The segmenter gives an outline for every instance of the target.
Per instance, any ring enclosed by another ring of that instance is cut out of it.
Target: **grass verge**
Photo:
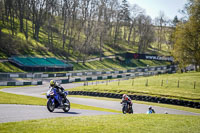
[[[16,104],[33,105],[39,105],[46,106],[47,100],[48,99],[33,97],[29,96],[19,95],[9,93],[1,92],[0,90],[0,104]],[[112,112],[117,113],[121,113],[120,111],[109,109],[102,108],[90,106],[83,105],[79,104],[71,103],[71,108],[78,109],[95,110],[99,111]],[[0,88],[4,88],[2,87],[0,87]]]
[[[133,100],[133,103],[142,104],[154,106],[157,106],[162,107],[175,109],[180,110],[191,112],[196,113],[200,113],[200,109],[198,109],[187,107],[172,105],[159,103],[147,102],[141,101],[137,101]],[[69,97],[73,97],[86,98],[93,99],[102,100],[115,101],[119,101],[120,103],[121,99],[108,98],[104,97],[96,97],[90,96],[74,95],[69,95]]]
[[[180,73],[173,74],[169,74],[159,75],[148,77],[141,77],[133,79],[121,81],[120,80],[115,82],[110,82],[103,84],[98,84],[87,86],[83,86],[75,88],[68,90],[75,91],[88,91],[97,92],[112,93],[116,93],[123,94],[123,93],[135,95],[144,95],[148,96],[161,97],[191,101],[200,102],[200,81],[197,79],[200,79],[200,72],[189,72],[191,73],[187,73],[179,74]],[[194,85],[195,83],[195,87],[194,89]]]
[[[171,132],[176,133],[180,133],[186,132],[195,133],[199,132],[200,128],[199,123],[200,125],[200,117],[198,116],[171,115],[155,114],[151,115],[143,114],[125,115],[119,114],[121,115],[114,115],[92,116],[69,117],[47,119],[33,120],[18,122],[4,123],[0,124],[0,129],[2,133],[9,133],[13,132],[17,133],[26,132],[32,133],[39,132],[44,133],[46,132],[51,133],[58,132],[62,133],[66,132],[85,133],[125,133],[129,132],[144,133],[148,132],[149,133],[169,133]]]

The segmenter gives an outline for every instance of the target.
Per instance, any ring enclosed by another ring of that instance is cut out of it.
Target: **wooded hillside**
[[[143,9],[136,5],[130,6],[126,0],[121,3],[117,0],[40,0],[0,0],[0,41],[1,45],[0,50],[0,55],[3,57],[8,57],[12,55],[36,55],[55,56],[67,59],[82,60],[83,62],[90,57],[99,57],[101,61],[102,56],[125,52],[129,51],[138,53],[169,54],[169,52],[164,53],[163,51],[170,51],[172,46],[172,42],[171,40],[173,28],[166,27],[169,23],[164,14],[160,14],[154,23],[151,18],[145,14]]]

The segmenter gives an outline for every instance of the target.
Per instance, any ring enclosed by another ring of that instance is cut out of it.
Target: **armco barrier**
[[[59,82],[63,84],[75,82],[87,81],[98,80],[105,80],[110,79],[125,78],[133,78],[141,76],[147,76],[154,75],[160,73],[160,74],[168,71],[164,71],[162,72],[139,72],[128,74],[124,74],[110,75],[98,76],[94,76],[90,77],[92,76],[87,77],[77,78],[64,79],[56,80]]]
[[[126,70],[112,71],[108,71],[104,72],[106,71],[98,72],[100,71],[92,72],[82,72],[62,73],[49,74],[41,73],[0,73],[0,79],[17,78],[40,78],[57,77],[64,77],[81,76],[83,75],[88,76],[94,75],[111,74],[121,74],[129,72],[128,73],[142,72],[155,71],[155,72],[163,70],[168,71],[170,73],[171,73],[176,70],[176,66],[160,66],[156,67],[152,67],[138,68],[137,68]]]
[[[132,100],[146,101],[151,102],[159,103],[170,104],[174,105],[183,106],[187,107],[196,108],[200,109],[200,102],[187,101],[183,100],[173,99],[158,97],[147,96],[135,95],[129,95]],[[121,99],[123,94],[108,93],[94,92],[78,91],[69,91],[69,95],[79,95],[94,96],[103,97],[114,98]]]
[[[32,85],[41,85],[44,83],[41,81],[35,81],[29,82],[25,81],[27,82],[0,82],[0,86],[19,86]]]

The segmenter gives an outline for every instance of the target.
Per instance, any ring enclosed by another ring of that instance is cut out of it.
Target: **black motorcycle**
[[[122,103],[121,101],[122,107],[122,113],[125,114],[127,113],[132,114],[133,113],[133,109],[132,106],[129,105],[127,101],[123,101]]]

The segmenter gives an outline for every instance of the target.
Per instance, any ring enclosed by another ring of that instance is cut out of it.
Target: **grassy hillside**
[[[25,72],[19,68],[16,67],[8,62],[3,62],[1,63],[0,61],[0,72]]]
[[[81,63],[72,62],[70,63],[74,65],[74,70],[101,70],[99,71],[106,70],[121,70],[128,69],[134,67],[146,67],[147,65],[151,66],[168,65],[171,63],[167,62],[154,61],[146,60],[131,60],[131,63],[129,64],[123,64],[118,61],[117,60],[113,58],[114,59],[105,59],[102,61],[95,61],[87,62],[84,64],[80,62]],[[0,72],[26,72],[16,67],[15,66],[8,62],[0,62]]]
[[[66,38],[66,44],[64,49],[62,43],[62,35],[57,31],[61,31],[62,27],[61,24],[62,22],[58,17],[54,25],[53,40],[53,44],[48,44],[48,30],[46,26],[41,27],[39,35],[39,41],[37,41],[33,38],[32,27],[32,22],[28,20],[28,34],[29,36],[27,40],[24,33],[19,32],[19,23],[18,19],[15,19],[15,25],[16,27],[14,35],[12,35],[12,31],[10,29],[10,24],[6,21],[2,29],[1,38],[0,45],[1,43],[0,52],[0,58],[7,58],[14,55],[33,56],[42,56],[55,57],[66,60],[72,61],[75,70],[88,69],[125,69],[131,67],[142,66],[146,66],[147,64],[151,66],[164,65],[170,63],[153,61],[136,60],[132,61],[129,65],[121,64],[117,61],[113,59],[108,59],[101,61],[95,61],[88,63],[84,65],[81,63],[74,63],[78,60],[82,60],[85,55],[83,55],[77,50],[72,49],[77,46],[71,46],[68,50],[69,37]],[[128,44],[127,40],[119,39],[117,45],[115,46],[109,42],[104,43],[102,51],[103,51],[102,56],[106,56],[113,55],[121,53],[130,52],[137,52],[138,46],[136,45]],[[151,43],[153,44],[147,49],[146,53],[153,54],[164,55],[168,55],[170,54],[169,50],[165,44],[163,44],[163,51],[156,49],[155,43]],[[22,72],[22,70],[16,68],[8,63],[0,63],[0,72]],[[92,51],[87,55],[86,59],[95,58],[99,57],[98,51]],[[81,34],[80,38],[84,39],[85,37]],[[1,26],[3,21],[0,21]]]
[[[147,60],[131,60],[130,64],[119,63],[121,62],[115,59],[104,59],[104,60],[100,62],[101,61],[94,61],[85,63],[85,65],[84,65],[81,63],[72,63],[74,66],[74,70],[88,70],[86,69],[93,70],[101,69],[110,70],[114,70],[118,69],[116,70],[128,69],[132,67],[146,67],[147,65],[152,66],[166,65],[170,65],[170,63],[168,62],[153,61]]]
[[[46,24],[40,28],[39,39],[39,41],[37,41],[33,38],[32,23],[31,21],[28,21],[28,40],[26,40],[24,33],[19,32],[19,20],[15,18],[15,28],[14,35],[12,35],[11,26],[10,28],[10,23],[0,21],[0,25],[3,25],[1,39],[0,56],[3,57],[8,57],[14,55],[24,55],[45,56],[54,56],[56,57],[65,59],[67,55],[68,52],[70,52],[69,55],[70,59],[76,59],[78,55],[79,58],[83,55],[80,55],[79,51],[73,51],[73,46],[71,46],[68,50],[69,38],[67,35],[66,39],[66,44],[64,48],[63,48],[61,31],[62,31],[62,22],[61,18],[57,17],[56,17],[55,21],[56,21],[53,25],[53,44],[49,44],[48,37],[48,31],[47,24]],[[130,52],[137,52],[139,46],[131,44],[128,44],[127,40],[123,40],[120,36],[117,43],[117,45],[113,45],[111,41],[105,41],[103,47],[103,56],[105,56],[112,55],[116,53],[121,53],[129,51]],[[156,43],[151,43],[152,46],[147,49],[146,53],[159,54],[163,55],[167,55],[169,54],[169,50],[165,44],[162,45],[164,51],[157,50],[155,44]],[[92,52],[92,50],[88,56],[87,54],[88,58],[95,57],[99,56],[99,55],[98,51]],[[81,33],[80,40],[84,40],[85,36]],[[24,22],[25,24],[25,19]]]

